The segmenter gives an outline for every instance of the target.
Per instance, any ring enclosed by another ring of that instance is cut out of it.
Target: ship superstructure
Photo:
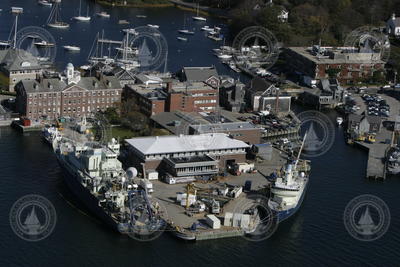
[[[65,174],[64,177],[67,184],[73,192],[93,213],[111,227],[120,232],[126,234],[134,234],[139,231],[142,233],[146,233],[145,229],[137,229],[141,227],[147,228],[147,225],[142,223],[138,227],[138,220],[131,220],[141,212],[147,214],[147,217],[151,217],[153,230],[158,225],[162,226],[164,222],[161,218],[156,206],[149,201],[145,202],[146,209],[139,210],[132,204],[136,203],[135,199],[144,198],[148,199],[147,192],[143,191],[137,190],[138,186],[134,182],[135,175],[130,175],[125,172],[122,167],[122,163],[117,159],[121,148],[119,144],[114,138],[106,145],[102,145],[96,142],[79,143],[75,141],[63,137],[60,141],[54,140],[53,144],[58,161]]]

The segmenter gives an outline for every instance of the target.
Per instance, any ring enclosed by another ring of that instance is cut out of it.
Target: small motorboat
[[[110,18],[110,14],[107,14],[109,13],[102,11],[104,12],[99,12],[95,14],[99,17],[106,18]]]
[[[147,24],[147,26],[153,28],[157,29],[161,26],[157,25],[151,24]]]
[[[137,18],[147,18],[147,16],[145,15],[136,15]]]
[[[187,30],[188,29],[184,29],[182,30],[178,30],[179,33],[184,34],[191,35],[195,34],[195,32]]]
[[[130,24],[130,22],[126,20],[120,20],[119,19],[118,24]]]
[[[50,7],[52,6],[52,3],[50,1],[44,0],[39,0],[38,3],[38,4],[43,6]]]
[[[208,32],[213,31],[213,28],[211,28],[207,25],[201,28],[202,31],[207,31]]]
[[[198,16],[194,16],[193,18],[192,16],[193,20],[200,21],[206,21],[206,18]]]
[[[219,54],[221,55],[218,55],[218,59],[219,58],[223,60],[231,59],[232,57],[232,55],[223,54]]]
[[[35,45],[39,47],[54,47],[55,45],[54,43],[50,43],[46,41],[43,40],[39,42],[34,42],[34,46]]]
[[[183,37],[178,37],[176,38],[180,41],[188,41],[188,39]]]
[[[75,52],[76,52],[80,51],[80,47],[76,46],[68,45],[63,46],[64,49],[68,51]]]
[[[343,118],[341,117],[337,117],[336,121],[339,127],[343,122]]]

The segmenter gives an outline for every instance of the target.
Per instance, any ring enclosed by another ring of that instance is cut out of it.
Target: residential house
[[[386,33],[392,36],[398,37],[399,35],[400,37],[400,18],[396,18],[396,15],[393,13],[391,18],[386,22]]]
[[[381,120],[379,117],[375,116],[370,116],[362,114],[363,115],[354,114],[350,114],[348,118],[348,126],[347,131],[351,138],[355,140],[359,139],[369,134],[377,134],[380,130],[381,124]]]

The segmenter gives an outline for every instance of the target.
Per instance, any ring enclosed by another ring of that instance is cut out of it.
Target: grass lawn
[[[125,139],[128,139],[136,136],[136,133],[132,131],[131,130],[124,127],[118,126],[114,127],[112,127],[112,137],[113,137],[120,140],[121,141]]]
[[[115,126],[117,127],[112,127],[112,137],[120,140],[121,141],[125,139],[133,138],[134,137],[138,137],[143,136],[137,132],[135,132],[131,130],[121,126]],[[152,129],[151,135],[153,136],[157,136],[168,135],[170,134],[169,131],[168,131],[164,129]]]

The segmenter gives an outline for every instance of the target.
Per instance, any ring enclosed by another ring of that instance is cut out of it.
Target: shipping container
[[[207,215],[206,217],[206,221],[209,226],[213,229],[220,229],[221,227],[221,223],[219,219],[214,215]]]

